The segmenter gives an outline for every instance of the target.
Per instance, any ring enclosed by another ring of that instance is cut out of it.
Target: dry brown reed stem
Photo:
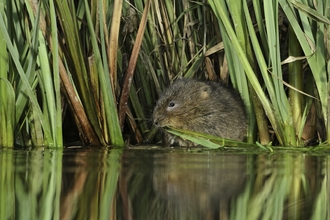
[[[77,100],[79,100],[67,74],[66,69],[60,56],[59,59],[59,71],[62,84],[67,96],[67,100],[71,108],[74,112],[79,122],[79,126],[82,130],[83,140],[84,144],[93,145],[100,145],[100,141],[92,127],[89,121],[81,102]],[[43,35],[47,40],[49,45],[49,49],[52,53],[56,53],[59,51],[53,51],[52,37],[47,34],[47,31],[45,18],[42,12],[40,12],[40,18],[39,25],[41,32],[42,30]],[[34,0],[29,0],[32,9],[35,16],[37,16],[38,2],[32,1]]]
[[[101,144],[92,127],[90,123],[82,105],[80,101],[78,101],[78,97],[77,97],[74,89],[71,83],[65,68],[61,59],[59,57],[59,69],[62,85],[63,83],[68,100],[70,106],[74,112],[79,122],[79,127],[81,127],[83,134],[83,136],[82,134],[84,144],[91,145],[99,145]]]
[[[110,77],[113,93],[114,95],[116,90],[117,78],[117,60],[118,42],[120,27],[121,22],[122,6],[122,1],[114,1],[114,6],[110,32],[108,50],[108,61],[109,65]],[[104,15],[107,13],[103,13]],[[116,98],[115,94],[114,96]]]
[[[127,110],[127,104],[129,96],[130,89],[133,79],[134,72],[141,44],[142,44],[143,35],[145,30],[147,20],[147,16],[150,8],[150,5],[151,1],[149,0],[146,3],[145,8],[143,13],[138,31],[134,45],[129,63],[125,76],[120,99],[119,104],[119,121],[121,129],[123,130],[125,118]]]
[[[143,136],[138,128],[138,126],[132,115],[133,115],[129,107],[127,110],[128,120],[131,127],[133,131],[133,134],[138,144],[142,143],[143,139]]]

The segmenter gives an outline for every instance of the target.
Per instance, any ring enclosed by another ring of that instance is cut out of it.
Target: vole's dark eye
[[[175,106],[175,102],[171,101],[168,106],[169,107],[174,107]]]

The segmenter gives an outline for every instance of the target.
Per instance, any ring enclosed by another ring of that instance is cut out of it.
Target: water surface
[[[176,148],[145,148],[120,150],[108,148],[79,148],[59,150],[53,149],[15,150],[0,148],[0,219],[130,219],[191,219],[235,219],[239,220],[250,219],[329,219],[330,189],[329,177],[330,171],[329,155],[321,156],[306,154],[297,152],[253,153],[233,151],[197,149],[192,150]]]

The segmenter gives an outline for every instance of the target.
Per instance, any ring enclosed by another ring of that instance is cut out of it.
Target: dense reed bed
[[[326,0],[316,2],[304,0],[292,2],[285,0],[241,1],[205,0],[200,2],[190,1],[123,1],[101,0],[36,1],[0,0],[0,127],[0,146],[51,146],[62,147],[65,140],[63,132],[68,121],[73,121],[80,139],[86,145],[110,145],[122,147],[126,143],[141,143],[145,141],[159,143],[160,137],[151,122],[152,109],[159,95],[172,81],[179,77],[197,78],[207,80],[219,80],[235,87],[243,97],[249,117],[248,144],[257,142],[263,145],[280,145],[292,147],[308,145],[312,142],[326,144],[330,137],[328,96],[329,90],[329,17],[330,3]],[[207,136],[196,136],[203,146],[210,142],[220,147],[218,142]],[[174,131],[179,135],[187,135],[186,132]]]

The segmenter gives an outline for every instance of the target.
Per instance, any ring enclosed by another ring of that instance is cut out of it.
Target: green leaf
[[[322,22],[322,23],[330,25],[330,20],[325,16],[324,16],[316,10],[311,8],[308,6],[297,1],[293,1],[291,2],[294,7],[303,12],[309,17],[318,22]]]
[[[217,148],[230,147],[243,147],[241,148],[250,147],[256,147],[256,145],[239,141],[224,138],[208,134],[190,131],[186,130],[178,129],[170,127],[171,128],[166,128],[166,131],[170,133],[178,136],[182,138],[193,142],[208,148],[217,149]]]

